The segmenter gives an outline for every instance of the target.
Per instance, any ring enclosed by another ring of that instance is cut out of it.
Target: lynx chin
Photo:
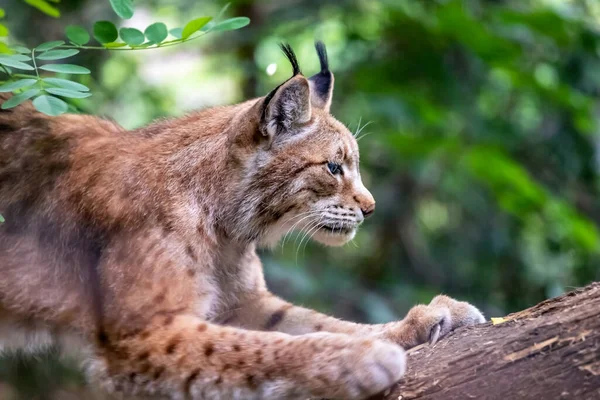
[[[473,305],[437,295],[429,305],[415,305],[403,320],[380,325],[364,325],[343,321],[286,302],[267,291],[256,246],[273,246],[290,228],[304,231],[326,245],[339,246],[352,238],[360,224],[375,210],[375,201],[361,181],[358,146],[352,134],[329,113],[334,84],[323,43],[316,43],[321,71],[309,78],[303,76],[291,47],[281,46],[293,68],[293,76],[265,96],[231,106],[211,108],[176,119],[159,121],[129,132],[114,123],[87,115],[46,116],[37,112],[29,102],[0,113],[0,212],[7,221],[0,226],[0,350],[36,350],[51,346],[82,354],[89,381],[102,389],[119,395],[179,399],[289,399],[324,398],[365,399],[390,387],[405,373],[404,349],[429,341],[433,343],[455,328],[485,321]],[[0,94],[1,102],[11,95]]]

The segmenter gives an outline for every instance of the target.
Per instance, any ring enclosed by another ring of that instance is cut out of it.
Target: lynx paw
[[[375,341],[371,348],[357,363],[352,366],[352,378],[346,383],[352,397],[347,398],[365,398],[384,391],[395,383],[404,375],[406,367],[405,353],[400,347],[383,341]]]
[[[317,373],[311,381],[319,386],[312,389],[312,393],[327,398],[364,399],[384,391],[398,381],[404,373],[406,365],[405,354],[402,348],[394,344],[385,341],[365,339],[359,340],[354,339],[346,340],[340,340],[341,335],[333,335],[328,338],[332,340],[334,336],[338,337],[331,349],[323,349],[324,354],[316,357],[323,362],[318,368]]]
[[[428,342],[433,344],[453,330],[462,326],[468,326],[485,322],[485,318],[477,308],[466,302],[458,301],[444,295],[439,295],[432,300],[429,305],[417,305],[410,310],[405,319],[384,333],[384,337],[405,347],[413,347],[422,343]]]
[[[445,295],[438,295],[430,302],[429,306],[431,307],[445,309],[449,310],[451,320],[449,325],[445,326],[446,330],[441,329],[440,332],[441,337],[445,336],[446,334],[455,329],[462,326],[469,326],[485,322],[485,318],[481,312],[474,306],[469,303],[455,300]]]

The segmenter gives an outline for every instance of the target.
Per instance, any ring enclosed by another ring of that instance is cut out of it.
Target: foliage
[[[137,29],[125,27],[119,29],[110,21],[96,21],[93,27],[93,37],[101,46],[86,45],[90,40],[90,35],[82,26],[70,25],[65,28],[65,34],[69,41],[68,44],[61,40],[45,42],[32,49],[17,45],[0,47],[6,54],[0,54],[0,66],[8,78],[5,84],[0,86],[0,92],[12,92],[16,95],[1,105],[2,110],[12,108],[33,97],[33,105],[39,111],[51,116],[57,116],[68,111],[68,104],[60,98],[79,99],[91,96],[90,89],[83,85],[71,85],[67,88],[64,80],[58,81],[54,78],[40,78],[40,70],[70,75],[89,74],[90,70],[80,65],[51,63],[39,66],[40,62],[63,60],[79,54],[80,50],[138,50],[172,46],[198,38],[212,31],[217,32],[239,29],[249,24],[250,20],[246,17],[231,18],[210,24],[212,17],[201,17],[188,22],[182,30],[175,28],[170,31],[174,39],[166,40],[168,36],[167,25],[161,22],[152,23],[143,32]],[[110,0],[111,7],[120,17],[128,19],[133,16],[133,0]],[[52,7],[42,0],[25,0],[50,16],[59,16]],[[4,25],[0,25],[0,36],[8,36],[8,30]],[[32,71],[36,75],[18,73],[13,70]],[[226,5],[219,14],[223,13],[228,6]],[[4,14],[3,9],[0,18]]]
[[[61,0],[52,0],[48,1],[44,0],[23,0],[28,4],[36,8],[40,11],[49,16],[56,18],[60,17],[60,12],[58,8],[54,5],[49,3],[59,3]]]
[[[133,0],[110,0],[110,4],[115,12],[119,17],[124,19],[128,19],[132,18],[134,11]]]
[[[0,23],[0,37],[4,37],[8,36],[9,32],[9,29],[2,23]],[[10,51],[8,47],[5,43],[1,42],[0,43],[0,54],[9,52]],[[5,16],[5,12],[3,8],[0,8],[0,22]]]

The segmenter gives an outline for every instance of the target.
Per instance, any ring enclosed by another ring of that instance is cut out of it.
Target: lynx
[[[87,115],[44,116],[27,103],[0,113],[0,212],[7,221],[0,226],[0,350],[36,349],[53,346],[85,355],[88,378],[109,392],[130,396],[182,399],[305,399],[311,397],[362,399],[384,391],[400,379],[405,370],[405,349],[428,341],[434,343],[456,328],[485,321],[475,306],[439,295],[428,305],[416,305],[403,320],[380,325],[366,325],[343,321],[288,303],[267,291],[256,247],[272,246],[291,228],[311,233],[315,240],[334,247],[352,240],[360,223],[374,211],[376,201],[360,181],[358,144],[351,133],[329,113],[334,83],[324,44],[316,43],[321,69],[315,76],[304,78],[291,47],[281,46],[293,68],[293,76],[265,96],[231,106],[211,108],[176,119],[159,121],[129,132],[114,123]]]

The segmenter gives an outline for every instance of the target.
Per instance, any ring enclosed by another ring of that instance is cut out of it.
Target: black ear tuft
[[[331,104],[334,84],[334,77],[329,69],[327,52],[324,43],[320,41],[316,41],[315,46],[319,59],[321,71],[309,78],[309,82],[311,90],[311,101],[313,106],[324,110],[328,112]]]
[[[293,70],[293,76],[295,76],[302,73],[301,72],[295,53],[289,44],[285,43],[281,43],[280,46],[281,49],[290,62],[292,66]]]
[[[295,122],[296,120],[304,122],[305,116],[310,114],[310,93],[309,84],[307,84],[307,92],[308,103],[304,105],[302,95],[302,84],[292,84],[296,77],[302,74],[295,53],[289,44],[285,43],[281,43],[280,48],[291,63],[293,70],[293,76],[266,95],[262,104],[261,117],[261,124],[266,125],[269,121],[269,110],[276,108],[271,102],[277,97],[279,97],[279,106],[285,104],[289,107],[298,108],[296,115],[288,115],[290,110],[286,113],[279,111],[275,114],[280,121],[285,121],[289,125],[290,121]],[[303,77],[301,77],[305,83],[309,82]],[[283,94],[278,92],[285,90]]]
[[[329,72],[328,58],[325,45],[322,41],[316,41],[315,43],[315,47],[319,58],[321,69],[321,74],[325,74]]]

